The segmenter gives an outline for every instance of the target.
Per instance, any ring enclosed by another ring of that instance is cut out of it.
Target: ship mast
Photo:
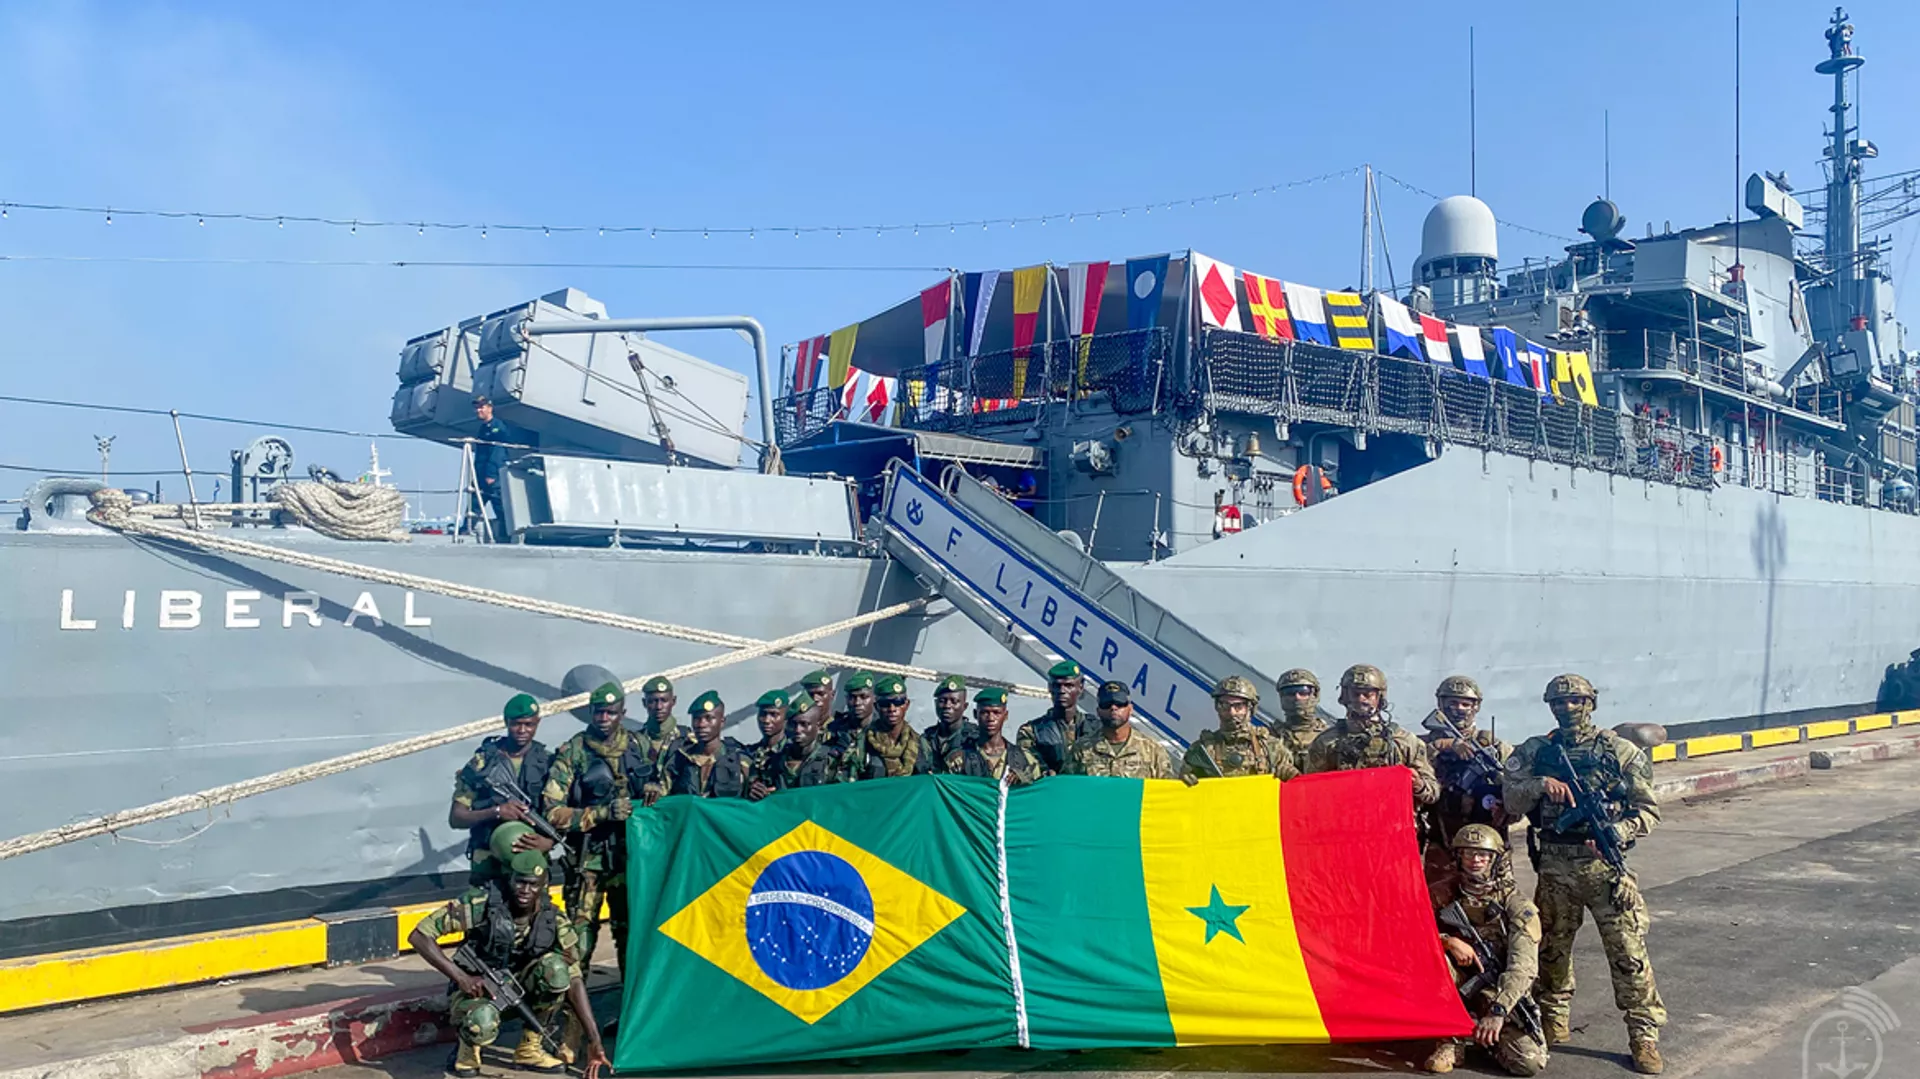
[[[1864,58],[1854,54],[1851,44],[1854,29],[1843,9],[1837,6],[1826,34],[1831,56],[1815,66],[1815,72],[1832,76],[1833,92],[1831,143],[1826,152],[1829,163],[1826,197],[1824,245],[1828,271],[1832,276],[1835,333],[1858,327],[1865,310],[1861,293],[1865,272],[1860,233],[1860,183],[1863,160],[1876,155],[1870,143],[1857,139],[1846,88],[1847,76],[1865,63]]]

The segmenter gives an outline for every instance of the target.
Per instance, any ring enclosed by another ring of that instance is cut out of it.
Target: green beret
[[[599,709],[625,703],[625,692],[621,684],[617,682],[607,682],[595,689],[590,696],[590,703],[593,708]]]
[[[673,687],[671,681],[663,676],[655,676],[645,682],[642,688],[643,694],[666,693],[673,693]]]
[[[758,709],[763,710],[774,708],[787,708],[789,701],[788,694],[783,690],[774,689],[767,692],[760,696],[756,703]]]
[[[513,877],[529,877],[543,880],[548,876],[549,868],[547,855],[541,851],[526,850],[515,853],[509,862],[510,872]]]
[[[818,686],[831,686],[833,681],[832,677],[826,670],[816,670],[803,677],[800,683],[803,687],[810,688]]]
[[[873,687],[877,697],[905,697],[907,693],[906,685],[903,679],[897,676],[885,676],[876,681]]]
[[[967,687],[965,679],[957,675],[949,674],[940,677],[936,685],[936,693],[953,692],[964,693]]]
[[[1081,676],[1081,668],[1077,662],[1070,660],[1063,660],[1049,669],[1048,676],[1050,680],[1078,680]]]
[[[975,695],[974,700],[977,705],[1006,706],[1008,699],[1009,693],[1004,687],[990,686],[984,688]]]
[[[723,706],[720,696],[715,691],[709,690],[699,695],[691,704],[689,710],[689,716],[698,716],[722,710]]]
[[[514,696],[506,704],[503,711],[503,718],[509,722],[522,718],[537,717],[539,713],[539,705],[536,699],[530,694],[522,693]]]
[[[872,673],[864,671],[855,671],[846,678],[843,688],[848,691],[859,690],[873,690],[875,686],[875,678]]]

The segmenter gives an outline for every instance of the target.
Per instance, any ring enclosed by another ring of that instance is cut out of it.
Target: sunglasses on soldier
[[[886,697],[876,701],[877,706],[882,707],[905,707],[908,703],[907,698],[899,697]]]

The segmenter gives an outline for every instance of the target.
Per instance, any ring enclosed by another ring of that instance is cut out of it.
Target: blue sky
[[[0,200],[407,219],[712,226],[926,221],[1045,214],[1176,199],[1309,177],[1366,163],[1441,195],[1467,189],[1466,6],[1403,2],[1347,5],[959,4],[572,5],[560,16],[509,4],[161,4],[17,3],[0,12],[0,101],[5,103]],[[615,316],[748,312],[784,343],[875,313],[938,278],[938,270],[824,273],[15,261],[0,263],[0,393],[199,411],[384,433],[398,347],[408,337],[569,284],[601,298]],[[1479,192],[1503,219],[1568,236],[1602,183],[1601,117],[1612,111],[1612,193],[1638,236],[1648,223],[1701,224],[1725,218],[1734,204],[1732,3],[1634,3],[1606,6],[1492,2],[1470,5],[1479,55]],[[1237,265],[1337,288],[1358,278],[1359,181],[1348,179],[1250,199],[1009,229],[739,238],[434,234],[12,212],[0,224],[0,254],[105,258],[638,262],[985,268],[1196,248]],[[1813,73],[1830,4],[1745,3],[1744,167],[1788,170],[1800,189],[1816,188],[1828,84]],[[1851,5],[1863,56],[1863,120],[1886,172],[1916,165],[1920,120],[1896,104],[1920,99],[1920,68],[1897,59],[1920,44],[1920,9],[1888,0]],[[166,421],[0,404],[0,464],[90,468],[95,434],[116,434],[116,469],[177,467]],[[381,454],[404,487],[448,488],[456,466],[450,450],[388,437]],[[1404,279],[1416,256],[1426,199],[1387,184],[1381,194],[1395,272]],[[196,468],[225,472],[227,453],[261,431],[191,422],[185,434]],[[366,440],[293,434],[298,458],[352,473],[365,465]],[[751,354],[732,334],[674,339],[673,344],[745,371]],[[1557,252],[1559,241],[1504,228],[1502,262]],[[32,477],[0,470],[0,497],[15,497]]]

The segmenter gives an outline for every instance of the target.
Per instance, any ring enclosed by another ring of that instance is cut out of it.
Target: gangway
[[[1135,716],[1181,747],[1215,723],[1210,689],[1229,674],[1245,675],[1261,686],[1271,681],[1133,588],[1076,544],[1051,530],[963,471],[949,468],[938,485],[902,462],[891,468],[881,519],[884,547],[891,556],[1036,671],[1043,672],[1059,657],[1073,659],[1095,681],[1118,680],[1131,686]]]

